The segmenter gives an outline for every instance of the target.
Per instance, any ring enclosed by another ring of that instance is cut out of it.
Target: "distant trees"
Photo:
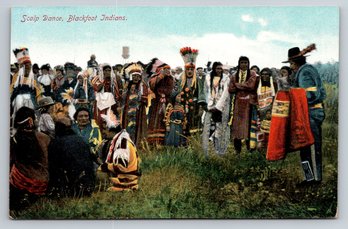
[[[337,84],[337,88],[338,87],[339,81],[339,62],[329,62],[324,64],[320,62],[317,62],[313,64],[316,67],[320,74],[324,83],[333,84]]]

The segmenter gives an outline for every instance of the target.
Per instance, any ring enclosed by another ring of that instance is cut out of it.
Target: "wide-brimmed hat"
[[[299,58],[309,56],[304,54],[306,54],[311,51],[316,49],[316,45],[314,44],[312,44],[310,45],[301,51],[299,47],[294,47],[288,50],[288,60],[281,62],[284,63],[289,63],[291,61],[295,60]]]
[[[50,96],[46,96],[48,97],[45,97],[39,100],[38,103],[38,108],[46,107],[47,106],[54,105],[55,103],[51,97]]]

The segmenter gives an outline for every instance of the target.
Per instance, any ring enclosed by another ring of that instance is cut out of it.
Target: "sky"
[[[282,61],[287,59],[288,49],[298,46],[302,49],[314,42],[318,50],[312,51],[306,60],[311,63],[339,61],[339,7],[234,7],[228,6],[202,7],[114,7],[34,7],[12,8],[11,13],[11,50],[19,47],[27,47],[33,63],[43,64],[50,63],[52,67],[67,62],[72,62],[85,69],[91,54],[95,54],[99,63],[115,64],[136,61],[149,62],[154,56],[173,67],[180,66],[184,64],[179,52],[180,48],[187,46],[200,50],[197,60],[197,66],[205,66],[208,61],[219,61],[226,65],[235,66],[240,56],[248,56],[252,65],[257,65],[261,68],[268,67],[274,67],[279,68],[284,65]],[[84,16],[89,16],[91,21],[75,21],[69,22],[70,15],[74,15],[80,19]],[[122,58],[122,46],[128,46],[130,50],[130,56],[127,60]],[[102,20],[105,15],[119,20]],[[11,63],[17,61],[11,51]],[[48,17],[54,18],[62,21],[47,21]]]

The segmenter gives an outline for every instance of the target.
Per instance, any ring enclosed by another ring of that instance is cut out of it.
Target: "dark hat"
[[[64,65],[65,70],[69,70],[67,69],[71,70],[75,70],[75,64],[70,62],[66,62]]]
[[[78,72],[82,71],[82,68],[78,66],[75,66],[75,71],[80,71]]]
[[[41,108],[47,106],[54,105],[55,103],[51,97],[49,96],[47,97],[45,97],[39,100],[38,103],[38,108]]]
[[[50,70],[50,65],[49,64],[45,64],[41,66],[40,70],[44,70],[44,69],[48,71]]]
[[[58,65],[56,66],[55,67],[56,72],[57,71],[62,71],[60,72],[64,73],[64,67],[62,65]]]
[[[37,63],[34,63],[32,67],[34,69],[39,69],[39,67]]]
[[[301,49],[300,51],[299,47],[294,47],[288,50],[288,60],[286,61],[281,62],[284,63],[288,63],[293,60],[295,60],[301,57],[306,57],[301,53]]]

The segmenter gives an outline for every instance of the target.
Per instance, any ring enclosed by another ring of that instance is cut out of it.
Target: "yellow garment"
[[[107,190],[112,191],[137,190],[138,188],[138,180],[140,175],[138,172],[140,160],[137,154],[137,152],[136,148],[132,142],[128,141],[127,144],[127,148],[128,148],[130,152],[128,165],[124,166],[123,164],[107,163],[108,171],[110,171],[111,175],[110,179],[112,186]]]

